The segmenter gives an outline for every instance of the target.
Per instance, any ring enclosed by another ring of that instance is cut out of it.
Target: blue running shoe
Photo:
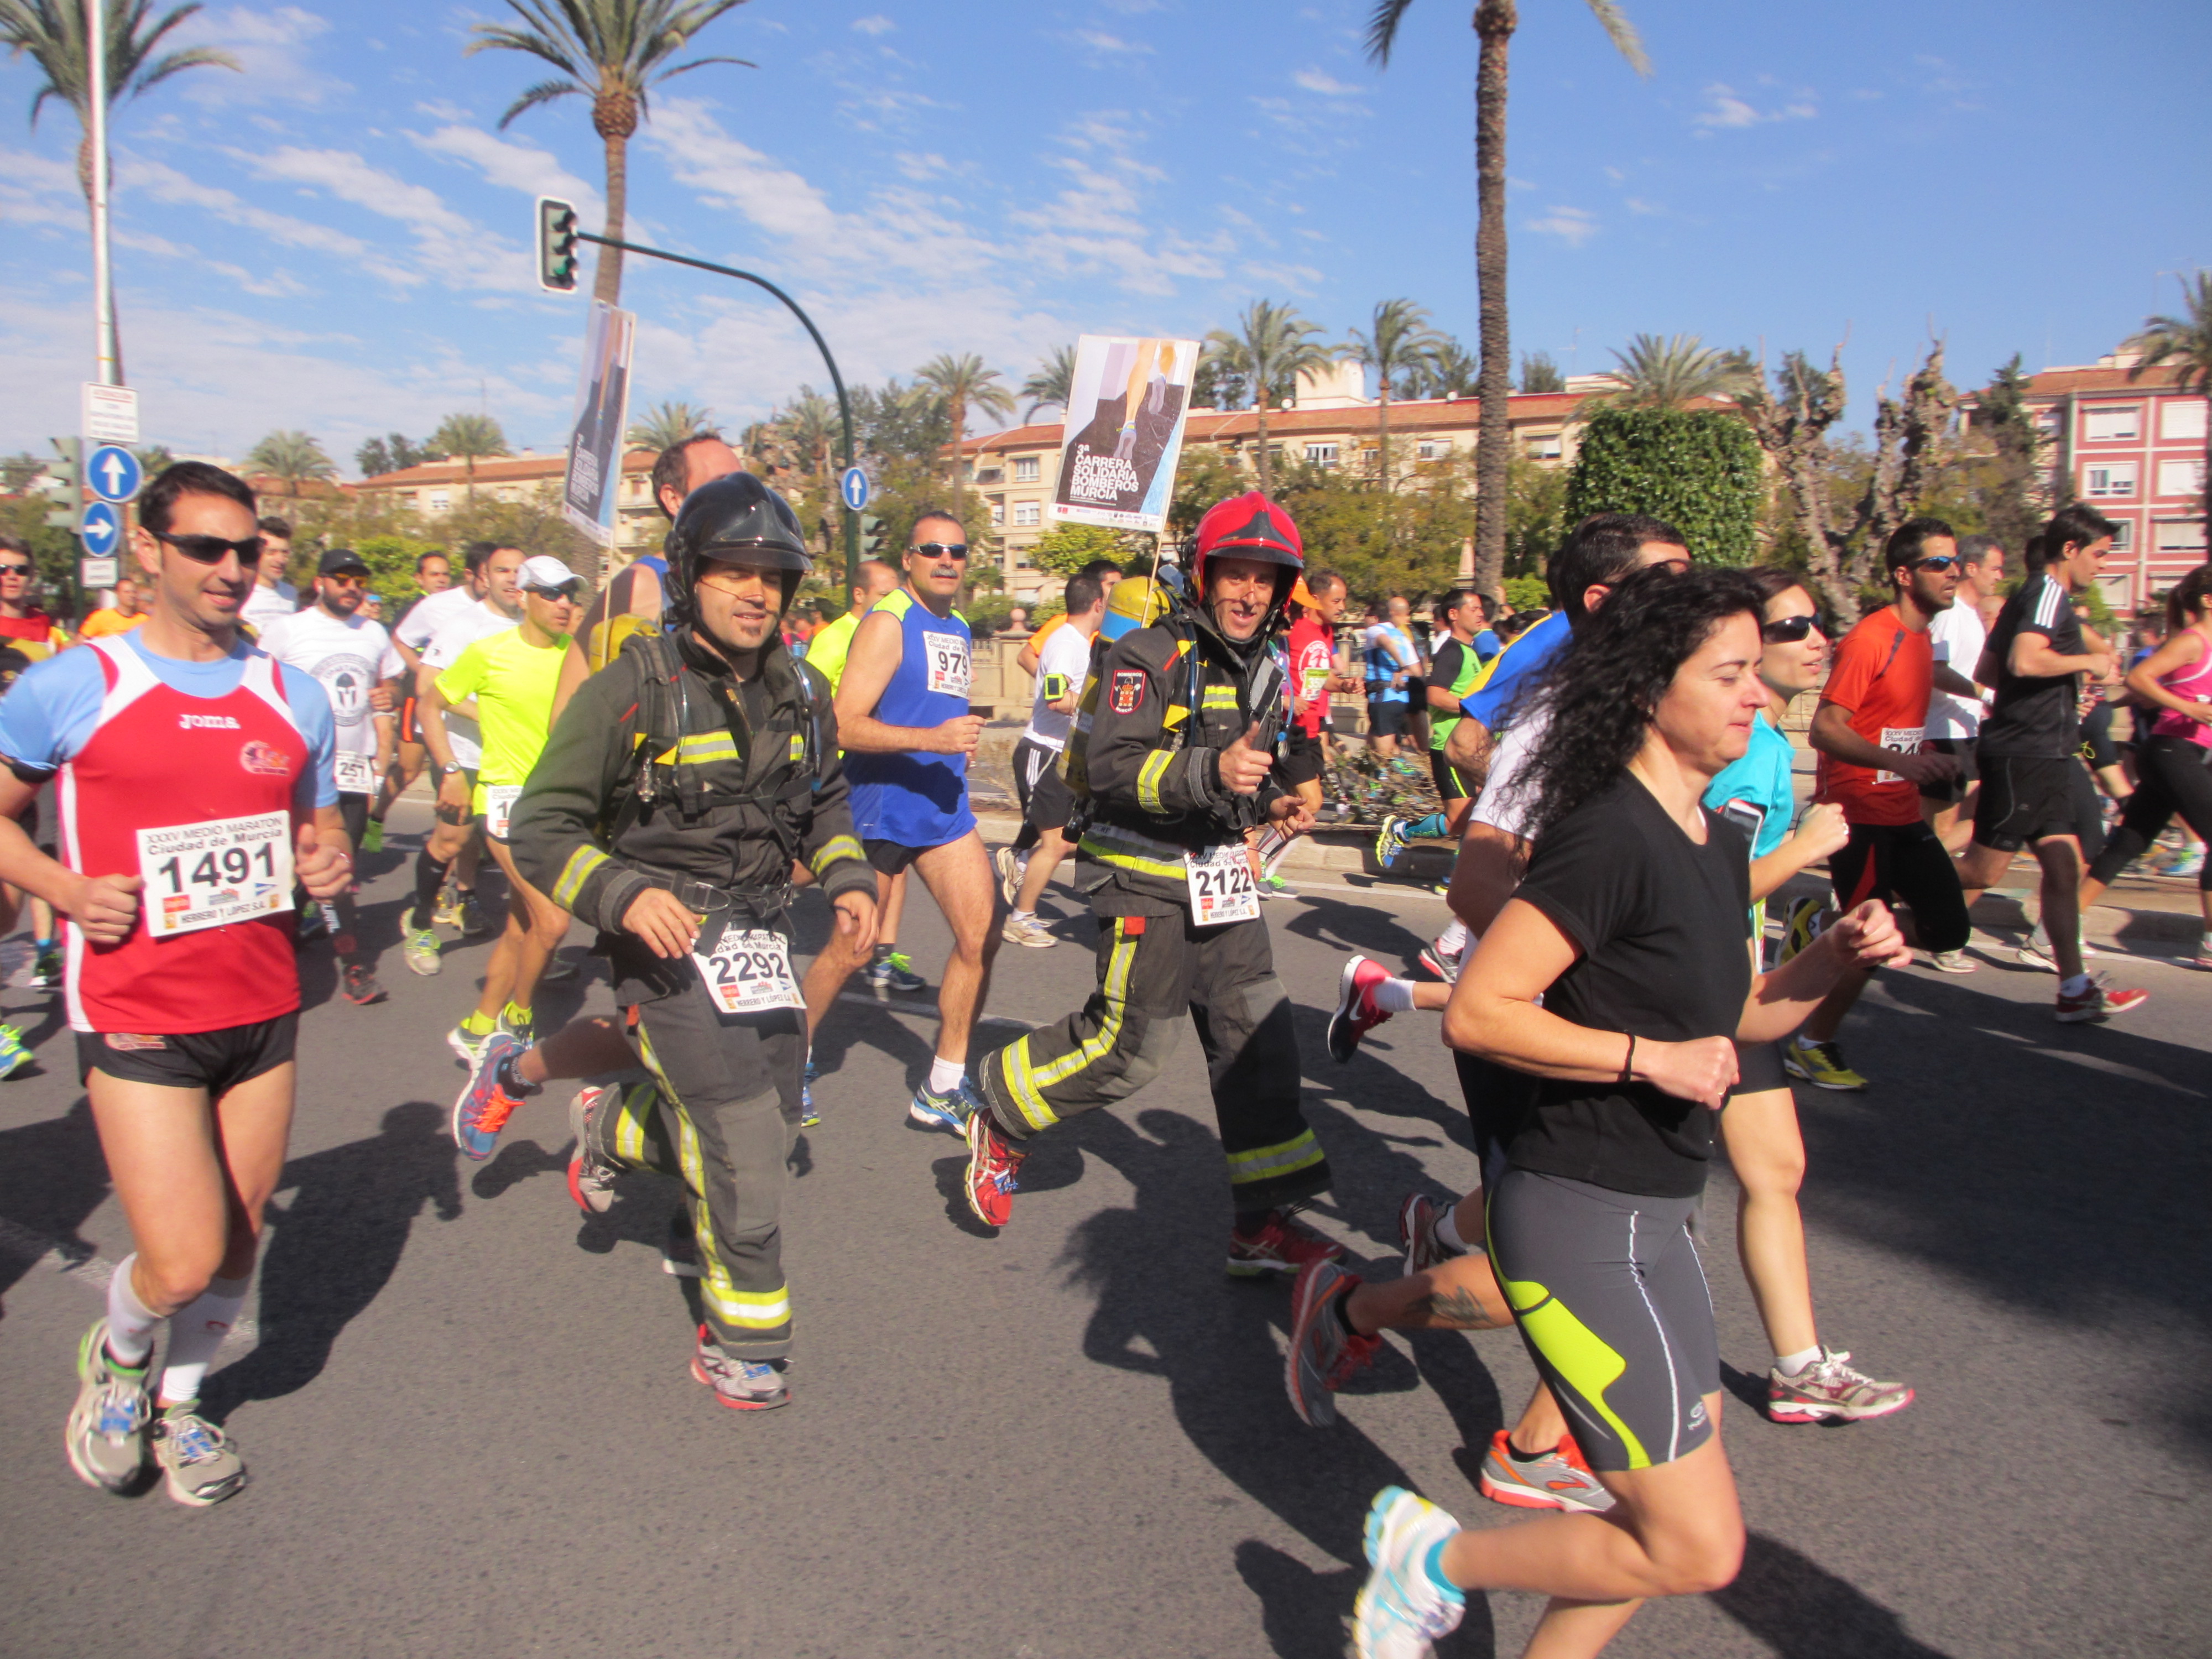
[[[910,959],[905,953],[893,951],[874,959],[860,970],[861,978],[872,990],[910,994],[927,990],[927,981],[913,970]]]
[[[964,1078],[957,1091],[942,1095],[933,1092],[925,1083],[915,1094],[908,1108],[908,1121],[912,1126],[927,1130],[941,1131],[966,1139],[968,1120],[984,1106],[971,1081]]]
[[[33,1053],[25,1043],[21,1032],[12,1025],[0,1024],[0,1080],[12,1077],[34,1061]]]
[[[497,1137],[520,1100],[502,1085],[499,1076],[503,1060],[524,1052],[526,1045],[511,1033],[499,1030],[485,1039],[477,1054],[471,1077],[456,1099],[452,1117],[452,1133],[457,1146],[473,1161],[488,1159],[495,1147]]]
[[[1397,816],[1387,817],[1378,832],[1374,847],[1375,856],[1378,867],[1386,872],[1395,870],[1398,860],[1408,845],[1409,838],[1406,833],[1406,820]]]
[[[1364,1549],[1372,1571],[1355,1602],[1353,1645],[1358,1659],[1429,1659],[1434,1639],[1457,1628],[1465,1611],[1464,1595],[1458,1589],[1438,1583],[1428,1571],[1428,1559],[1437,1546],[1460,1531],[1459,1524],[1445,1511],[1395,1485],[1377,1494],[1365,1524]]]

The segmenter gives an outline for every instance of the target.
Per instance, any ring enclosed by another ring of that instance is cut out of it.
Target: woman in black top
[[[1741,830],[1701,805],[1710,780],[1743,752],[1767,694],[1759,678],[1763,595],[1744,572],[1657,569],[1631,575],[1583,627],[1551,673],[1553,728],[1528,766],[1535,851],[1526,877],[1464,969],[1444,1018],[1449,1044],[1540,1080],[1519,1122],[1503,1136],[1504,1168],[1488,1186],[1492,1263],[1524,1340],[1615,1505],[1605,1514],[1555,1514],[1504,1528],[1465,1533],[1443,1511],[1394,1486],[1378,1497],[1367,1526],[1373,1573],[1359,1599],[1355,1630],[1361,1654],[1408,1652],[1457,1624],[1464,1588],[1534,1589],[1553,1598],[1528,1651],[1556,1659],[1596,1654],[1646,1596],[1705,1592],[1732,1581],[1744,1534],[1732,1478],[1717,1433],[1720,1377],[1711,1310],[1686,1224],[1704,1187],[1716,1119],[1737,1078],[1735,1042],[1773,1042],[1796,1029],[1846,968],[1910,960],[1894,922],[1878,901],[1860,906],[1780,969],[1754,977],[1748,959],[1748,847]]]

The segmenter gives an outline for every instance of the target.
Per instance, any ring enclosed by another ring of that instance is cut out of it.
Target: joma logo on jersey
[[[225,715],[210,715],[185,713],[179,714],[179,728],[186,731],[200,729],[225,730],[235,731],[241,729],[236,718]]]
[[[258,739],[247,742],[242,748],[240,756],[240,763],[246,771],[258,775],[287,777],[293,772],[292,763],[288,755],[270,744]]]

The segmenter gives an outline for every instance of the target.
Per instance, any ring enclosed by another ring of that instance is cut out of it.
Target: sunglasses
[[[946,557],[960,560],[968,559],[970,547],[965,544],[949,544],[931,542],[913,544],[908,548],[909,552],[921,554],[929,557]]]
[[[204,534],[174,534],[157,531],[150,532],[156,540],[173,548],[190,559],[206,565],[218,564],[227,554],[234,554],[242,567],[258,566],[263,556],[265,541],[258,535],[233,541]]]
[[[1912,568],[1918,569],[1942,572],[1961,568],[1964,562],[1956,556],[1933,556],[1914,561]]]
[[[0,562],[0,575],[29,576],[34,568],[30,564],[9,562]]]
[[[555,588],[538,586],[527,587],[524,591],[544,599],[561,602],[577,603],[582,591],[582,584],[580,580]]]
[[[1803,641],[1819,627],[1817,615],[1801,614],[1764,623],[1761,629],[1762,637],[1767,643],[1786,643]]]

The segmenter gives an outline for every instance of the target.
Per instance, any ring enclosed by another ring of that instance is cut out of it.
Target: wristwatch
[[[462,772],[465,769],[457,762],[448,762],[441,767],[441,775],[453,775]]]

